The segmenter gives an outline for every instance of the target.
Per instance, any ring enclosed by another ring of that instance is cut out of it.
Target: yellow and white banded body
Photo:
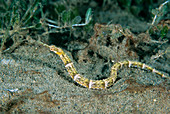
[[[161,76],[161,77],[168,78],[170,78],[166,76],[162,73],[147,65],[143,63],[134,61],[125,61],[119,62],[115,64],[112,66],[110,76],[108,78],[101,80],[89,80],[89,79],[84,77],[80,74],[77,71],[73,63],[67,54],[60,48],[53,46],[55,45],[50,45],[52,46],[49,46],[50,50],[58,55],[59,55],[59,56],[62,60],[65,66],[65,67],[67,70],[72,79],[79,84],[85,87],[95,89],[105,89],[111,86],[112,86],[115,81],[117,77],[117,71],[123,67],[126,66],[130,68],[131,67],[137,67],[139,68],[148,70]]]

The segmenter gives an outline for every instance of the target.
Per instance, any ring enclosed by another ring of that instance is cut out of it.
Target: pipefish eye
[[[50,51],[52,51],[57,54],[60,55],[64,52],[63,51],[61,48],[58,48],[53,45],[51,45],[50,47],[49,45]]]

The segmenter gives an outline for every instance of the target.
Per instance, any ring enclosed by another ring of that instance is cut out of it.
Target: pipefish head
[[[57,54],[60,55],[62,55],[64,52],[62,49],[57,47],[53,45],[51,45],[50,47],[49,45],[50,51],[52,51]]]

